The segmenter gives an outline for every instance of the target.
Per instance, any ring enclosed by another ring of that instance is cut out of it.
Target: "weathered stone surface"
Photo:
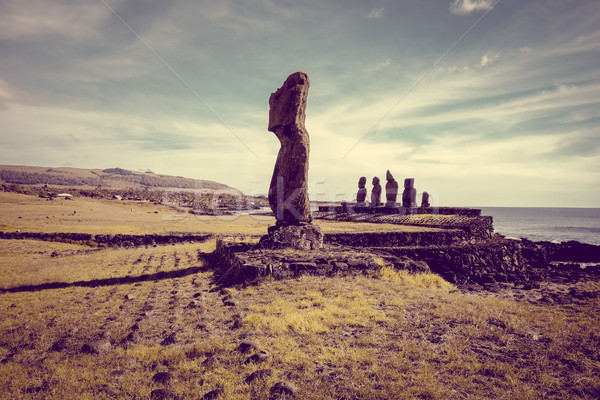
[[[167,388],[162,388],[164,389],[156,389],[151,392],[150,397],[151,400],[156,400],[177,399],[178,397],[172,390]]]
[[[248,353],[254,350],[258,350],[259,348],[258,344],[254,341],[248,340],[244,340],[236,349],[236,350],[242,353]]]
[[[223,391],[222,389],[215,389],[205,394],[202,398],[202,400],[214,400],[218,398],[222,395]]]
[[[272,376],[272,371],[269,369],[261,369],[263,370],[259,370],[255,371],[251,374],[245,379],[245,382],[248,383],[252,382],[258,379],[262,379],[263,380],[268,378]]]
[[[55,342],[53,344],[50,348],[49,350],[51,351],[55,351],[59,352],[64,350],[68,348],[69,346],[69,342],[68,338],[64,337],[59,339]]]
[[[153,375],[152,379],[153,381],[158,383],[165,384],[169,382],[171,380],[172,376],[169,372],[159,372],[154,375]]]
[[[259,363],[266,362],[269,358],[270,356],[268,352],[264,350],[262,350],[249,357],[245,360],[244,364],[255,363]]]
[[[312,220],[308,192],[309,136],[305,126],[305,113],[310,82],[307,74],[303,72],[296,72],[288,77],[282,86],[270,96],[269,101],[270,108],[268,130],[275,133],[281,145],[274,169],[269,192],[269,203],[279,223],[290,224],[297,224],[301,222],[308,222]]]
[[[544,253],[548,261],[570,261],[590,263],[591,262],[600,262],[600,246],[573,241],[569,241],[560,243],[554,243],[545,241],[533,242],[525,239],[521,242],[531,251],[535,249]]]
[[[81,351],[84,353],[97,354],[101,354],[106,353],[112,350],[112,346],[109,340],[105,339],[99,339],[87,343],[82,347]]]
[[[395,207],[396,205],[398,190],[398,184],[389,170],[387,170],[386,175],[386,179],[387,181],[385,189],[386,189],[386,207]]]
[[[431,206],[429,200],[430,196],[428,192],[423,192],[422,195],[422,200],[421,207],[426,208]]]
[[[378,177],[374,177],[372,181],[373,187],[371,193],[371,207],[375,207],[381,205],[381,193],[382,189],[380,184],[380,180]]]
[[[414,186],[414,178],[406,178],[404,182],[404,191],[402,197],[402,207],[416,207],[416,196],[417,192]]]
[[[356,201],[357,202],[356,206],[365,206],[366,202],[367,190],[365,186],[366,184],[366,177],[361,177],[359,180],[358,185],[359,191],[358,189]]]
[[[311,250],[320,249],[323,245],[323,233],[320,227],[315,225],[307,224],[305,225],[272,226],[268,228],[268,234],[261,238],[260,243],[262,247],[274,249],[281,248],[293,248],[301,250]]]
[[[275,399],[285,398],[289,399],[292,398],[296,398],[298,390],[295,385],[289,382],[282,381],[284,382],[279,382],[272,386],[270,390],[270,399],[274,400]]]
[[[161,235],[157,234],[139,235],[111,234],[100,234],[96,235],[83,233],[57,233],[23,232],[19,231],[13,232],[8,232],[0,231],[0,239],[27,239],[67,243],[78,242],[83,245],[87,245],[95,247],[100,246],[122,247],[143,246],[161,244],[192,242],[201,242],[205,241],[211,237],[211,235],[182,234],[173,234]]]
[[[314,218],[337,219],[341,216],[354,213],[359,214],[369,213],[374,214],[398,214],[402,215],[410,213],[415,214],[446,215],[454,215],[461,216],[476,217],[481,215],[481,209],[450,207],[421,207],[410,210],[400,207],[392,208],[382,207],[384,208],[350,207],[348,204],[345,208],[342,204],[336,205],[319,205],[317,213]],[[323,213],[329,213],[324,216]]]

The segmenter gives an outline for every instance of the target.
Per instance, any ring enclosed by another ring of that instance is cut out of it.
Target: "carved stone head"
[[[393,181],[394,179],[394,178],[390,171],[388,170],[387,169],[386,176],[386,180],[389,181]]]
[[[360,177],[359,181],[358,182],[358,187],[360,188],[364,188],[366,184],[367,180],[366,177]]]
[[[297,72],[289,76],[284,83],[276,92],[272,93],[269,99],[270,108],[268,130],[274,132],[279,128],[289,125],[304,126],[307,97],[310,84],[309,78],[307,74],[303,72]]]

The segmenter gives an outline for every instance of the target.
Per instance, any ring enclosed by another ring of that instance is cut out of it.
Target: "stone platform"
[[[271,276],[277,279],[289,278],[304,274],[327,276],[361,274],[376,270],[385,266],[407,270],[412,273],[425,272],[432,272],[455,284],[501,282],[526,279],[525,265],[521,256],[521,247],[518,241],[505,239],[499,236],[487,241],[471,242],[463,240],[460,233],[454,231],[439,233],[437,244],[430,244],[436,236],[437,232],[422,232],[428,235],[408,235],[404,232],[375,234],[346,234],[341,241],[339,235],[325,235],[323,249],[308,251],[292,249],[264,249],[256,242],[241,242],[232,238],[217,238],[216,256],[218,256],[220,272],[224,281],[229,283],[252,282],[266,276]],[[359,246],[337,244],[337,243],[363,243]]]
[[[465,233],[470,241],[488,240],[493,237],[493,218],[489,216],[480,216],[481,210],[475,209],[440,207],[436,208],[436,213],[429,213],[413,212],[409,209],[384,207],[370,208],[366,207],[354,209],[347,207],[337,207],[330,211],[319,211],[314,214],[314,218],[333,221],[360,222],[417,226],[450,230],[455,230],[457,235],[459,230]],[[424,211],[423,207],[412,209],[414,210]]]
[[[357,213],[339,212],[349,208],[341,207],[338,211],[323,211],[315,213],[315,218],[356,223],[366,222],[421,226],[434,229],[411,231],[392,231],[349,233],[326,233],[323,237],[323,249],[303,251],[291,248],[276,249],[263,246],[263,241],[241,241],[226,237],[218,239],[216,252],[224,280],[231,282],[252,281],[264,276],[271,276],[279,279],[305,274],[329,276],[343,274],[358,274],[376,270],[384,266],[416,272],[433,272],[454,283],[483,283],[527,280],[526,265],[522,256],[521,241],[508,239],[493,233],[492,217],[480,216],[480,210],[462,209],[456,214],[412,214],[371,212]]]
[[[355,203],[332,203],[318,206],[318,213],[332,213],[340,215],[349,214],[388,214],[411,215],[419,214],[438,215],[454,215],[474,217],[482,215],[480,209],[456,207],[403,207],[399,205],[392,207],[384,205],[375,207],[365,206],[360,206]]]

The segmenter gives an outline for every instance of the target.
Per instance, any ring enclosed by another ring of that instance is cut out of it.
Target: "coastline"
[[[533,241],[545,241],[557,244],[563,242],[575,241],[595,245],[600,245],[600,208],[563,208],[541,207],[481,207],[483,215],[492,216],[494,220],[494,231],[507,237],[522,238]]]

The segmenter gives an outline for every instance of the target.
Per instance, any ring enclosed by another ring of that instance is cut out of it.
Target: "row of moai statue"
[[[404,181],[404,190],[402,194],[402,207],[417,207],[416,201],[417,192],[414,186],[414,178],[406,178]],[[388,169],[386,175],[387,182],[385,187],[386,193],[386,207],[397,207],[398,184]],[[372,181],[371,201],[370,206],[375,207],[383,205],[381,201],[381,195],[382,189],[379,177],[374,177]],[[358,184],[359,188],[356,201],[356,206],[367,206],[366,198],[367,194],[367,190],[365,187],[367,181],[366,177],[360,177]],[[423,192],[422,197],[422,202],[421,207],[430,207],[428,192]]]

